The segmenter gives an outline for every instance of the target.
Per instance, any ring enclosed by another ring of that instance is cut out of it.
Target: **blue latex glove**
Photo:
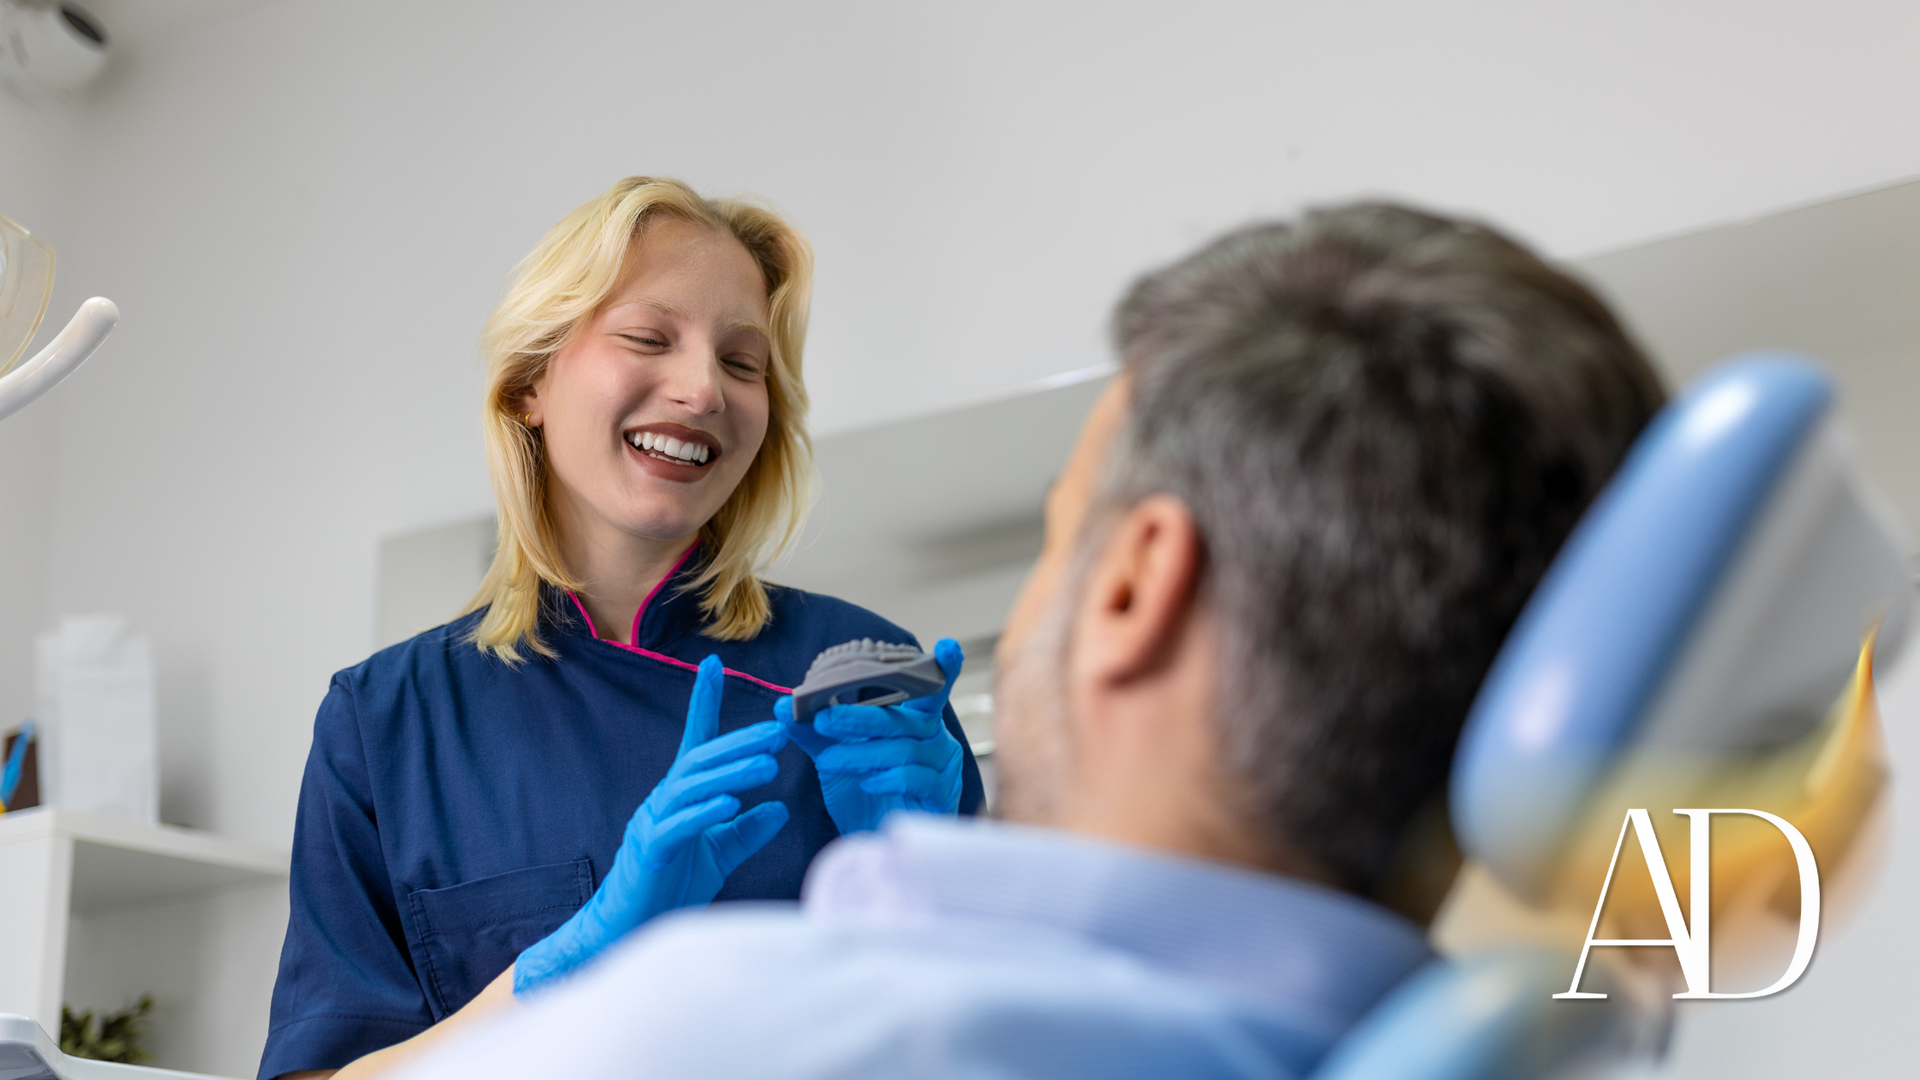
[[[514,994],[525,994],[583,964],[645,921],[668,910],[710,903],[728,875],[780,831],[790,814],[780,801],[761,803],[741,814],[737,794],[774,780],[779,769],[774,756],[789,740],[784,724],[768,720],[716,738],[725,673],[719,658],[711,655],[698,667],[682,742],[673,766],[631,817],[610,872],[590,900],[556,931],[520,953],[514,968]]]
[[[793,724],[793,698],[783,698],[775,704],[775,717],[787,725],[793,741],[811,756],[819,773],[826,808],[842,835],[875,829],[886,814],[899,809],[956,814],[962,789],[963,752],[959,742],[946,727],[942,714],[965,659],[960,645],[952,639],[941,639],[932,652],[945,677],[945,685],[938,693],[888,706],[834,705],[816,712],[810,724]]]

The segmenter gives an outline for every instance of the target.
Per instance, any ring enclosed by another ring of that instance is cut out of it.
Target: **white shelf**
[[[0,815],[0,857],[9,844],[36,840],[64,839],[74,842],[69,911],[85,914],[166,901],[235,886],[287,878],[290,859],[287,853],[228,840],[208,832],[167,825],[153,826],[56,807],[37,807]]]
[[[247,912],[261,913],[261,895],[284,894],[291,859],[287,852],[238,843],[199,830],[142,824],[63,808],[36,807],[0,815],[0,1013],[21,1014],[54,1031],[72,979],[85,1005],[151,992],[180,1019],[200,1027],[219,1023],[232,1008],[204,986],[203,969],[243,971],[243,982],[271,981],[271,970],[254,974],[249,965],[207,950],[209,927],[248,926]],[[175,1051],[191,1061],[197,1052],[154,1033],[162,1065]],[[284,900],[277,926],[284,926]],[[256,926],[255,937],[269,936]]]

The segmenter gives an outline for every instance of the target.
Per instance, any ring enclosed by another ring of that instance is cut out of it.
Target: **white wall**
[[[1912,527],[1920,528],[1920,434],[1914,415],[1920,406],[1920,212],[1920,180],[1718,229],[1587,258],[1577,264],[1623,314],[1675,386],[1730,355],[1755,349],[1792,350],[1820,361],[1835,378],[1839,407],[1846,418],[1864,471]]]
[[[13,728],[33,709],[31,638],[41,619],[52,512],[56,426],[52,409],[29,409],[0,424],[0,731]],[[77,109],[34,109],[0,92],[0,213],[58,247],[69,237],[63,227],[64,190],[71,173],[71,158],[83,117]],[[50,310],[35,347],[60,326],[63,313]]]
[[[970,402],[1102,359],[1102,318],[1130,275],[1245,217],[1371,192],[1489,214],[1562,255],[1582,254],[1920,173],[1920,8],[1894,3],[1541,6],[1525,4],[708,4],[261,0],[179,5],[193,20],[144,16],[78,123],[0,114],[0,198],[16,217],[43,199],[63,264],[58,306],[100,292],[122,305],[124,324],[87,368],[0,434],[0,496],[47,507],[45,533],[0,528],[0,555],[39,573],[0,570],[0,708],[13,698],[29,633],[68,611],[125,610],[153,634],[160,673],[164,818],[285,845],[312,715],[332,671],[362,659],[374,635],[374,553],[381,537],[488,508],[477,428],[474,336],[511,264],[566,210],[629,172],[677,174],[712,192],[758,191],[792,214],[817,242],[821,273],[809,362],[820,430],[842,430]],[[15,475],[23,454],[54,469],[50,489]]]

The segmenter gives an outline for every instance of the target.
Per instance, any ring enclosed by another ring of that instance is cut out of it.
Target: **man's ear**
[[[1091,572],[1074,633],[1081,672],[1109,685],[1123,683],[1154,672],[1171,658],[1192,616],[1203,555],[1201,536],[1187,506],[1173,495],[1155,494],[1140,501],[1116,521]]]

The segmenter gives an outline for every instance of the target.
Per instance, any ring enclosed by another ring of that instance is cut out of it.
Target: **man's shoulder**
[[[866,920],[805,914],[792,904],[734,904],[660,919],[579,975],[529,1003],[533,1007],[509,1022],[430,1057],[407,1080],[462,1077],[479,1072],[567,1075],[585,1080],[631,1076],[634,1062],[645,1061],[649,1076],[885,1077],[932,1074],[1127,1080],[1134,1077],[1283,1078],[1294,1075],[1286,1018],[1045,928],[947,918]]]
[[[883,920],[802,914],[795,908],[738,906],[663,920],[607,964],[602,995],[646,1008],[668,1043],[656,1049],[674,1060],[698,1042],[680,1033],[699,1029],[702,1015],[726,1016],[772,1037],[770,1044],[815,1065],[794,1075],[892,1075],[924,1071],[1022,1076],[1284,1076],[1287,1054],[1275,1052],[1277,1016],[1073,935],[996,920],[909,917]],[[652,1011],[663,1007],[681,1013],[677,1024]],[[742,1068],[755,1057],[742,1050]]]

